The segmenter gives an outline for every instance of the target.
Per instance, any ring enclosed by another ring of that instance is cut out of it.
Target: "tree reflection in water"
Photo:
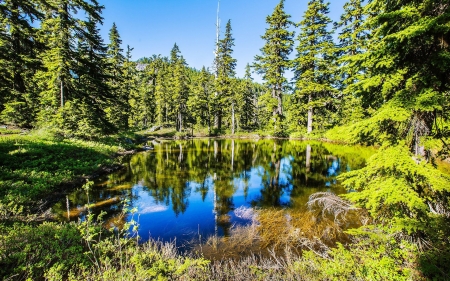
[[[215,234],[227,236],[233,224],[244,224],[249,222],[235,216],[233,210],[241,206],[268,207],[285,207],[303,210],[310,194],[315,192],[331,190],[336,193],[344,192],[335,179],[343,170],[360,168],[365,164],[365,160],[375,152],[370,148],[341,146],[327,143],[278,140],[231,140],[198,139],[185,141],[164,141],[155,145],[153,150],[136,154],[124,160],[124,169],[96,182],[95,186],[89,193],[93,214],[98,214],[102,211],[106,212],[105,221],[108,226],[115,224],[120,227],[128,219],[120,216],[125,198],[131,206],[138,208],[140,228],[140,235],[145,241],[149,237],[180,241],[192,239],[200,234],[204,237]],[[68,195],[70,212],[67,214],[66,199],[53,206],[53,210],[62,220],[83,218],[86,211],[83,207],[87,202],[87,197],[83,189]]]

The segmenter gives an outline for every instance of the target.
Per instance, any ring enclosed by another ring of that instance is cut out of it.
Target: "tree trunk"
[[[410,123],[413,133],[413,137],[410,148],[416,156],[422,156],[427,157],[424,147],[421,143],[420,138],[428,135],[431,133],[434,119],[434,114],[431,112],[426,112],[416,111],[411,119]]]
[[[64,107],[64,91],[63,82],[61,79],[60,84],[60,96],[61,104],[61,108]]]
[[[283,115],[282,102],[282,95],[281,88],[280,86],[277,92],[277,97],[278,103],[277,112],[279,116],[282,116]]]
[[[313,110],[312,106],[309,106],[308,110],[307,127],[307,133],[311,133],[312,131],[313,114]],[[312,102],[311,101],[311,95],[309,95],[308,98],[308,103]]]
[[[233,136],[235,133],[235,115],[234,104],[234,100],[232,103],[232,117],[231,132]]]
[[[183,118],[181,109],[179,109],[178,114],[178,125],[179,129],[178,127],[179,130],[177,131],[181,132],[183,129]]]

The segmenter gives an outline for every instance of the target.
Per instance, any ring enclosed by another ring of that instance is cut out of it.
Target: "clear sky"
[[[125,49],[127,44],[134,48],[133,54],[133,60],[157,54],[168,56],[175,42],[189,65],[198,69],[212,66],[214,55],[215,44],[217,0],[99,0],[105,7],[103,12],[104,24],[101,28],[101,34],[108,44],[108,33],[114,21],[117,26]],[[247,63],[252,63],[255,55],[260,54],[260,49],[265,43],[260,37],[267,27],[266,17],[272,13],[279,0],[220,0],[221,35],[223,34],[227,20],[231,18],[232,34],[235,39],[234,56],[237,60],[237,76],[242,77]],[[291,15],[291,20],[297,23],[301,20],[306,9],[308,0],[285,0],[285,11]],[[342,13],[345,0],[331,0],[329,17],[336,22]],[[256,81],[260,81],[256,74],[252,74]]]

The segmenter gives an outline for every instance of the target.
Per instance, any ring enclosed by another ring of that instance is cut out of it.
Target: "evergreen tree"
[[[125,58],[122,53],[124,49],[121,49],[122,40],[121,39],[115,23],[114,22],[109,34],[108,57],[109,69],[111,80],[109,85],[114,96],[114,103],[107,109],[110,121],[118,128],[124,130],[128,129],[129,107],[129,91],[123,87],[126,87],[126,82],[124,76],[124,66]]]
[[[267,42],[261,50],[262,54],[255,57],[255,62],[254,66],[258,73],[263,74],[264,79],[271,90],[270,97],[268,104],[272,113],[272,123],[275,132],[281,131],[281,119],[283,118],[282,95],[288,82],[287,79],[283,76],[285,71],[290,68],[291,62],[288,57],[292,50],[294,42],[293,41],[294,32],[287,29],[294,23],[289,20],[290,16],[284,12],[284,0],[281,0],[279,4],[275,7],[273,14],[267,17],[266,22],[270,24],[262,38]]]
[[[43,70],[38,72],[37,76],[41,93],[40,92],[41,109],[39,113],[39,120],[41,124],[54,124],[58,113],[64,105],[66,101],[75,98],[77,89],[75,85],[74,72],[77,68],[78,61],[75,43],[75,36],[82,36],[83,32],[76,18],[72,14],[81,8],[80,3],[69,0],[50,0],[45,10],[45,17],[41,24],[39,40],[49,48],[40,56],[44,66]]]
[[[240,102],[241,106],[240,107],[241,116],[240,117],[240,121],[241,125],[247,128],[251,125],[253,125],[256,117],[255,110],[256,103],[255,100],[257,100],[253,86],[253,80],[251,76],[250,65],[247,63],[244,78],[241,83],[240,95],[241,93]]]
[[[116,126],[110,123],[107,117],[106,110],[111,103],[115,103],[120,104],[121,101],[113,96],[109,85],[112,77],[108,72],[110,66],[107,61],[107,48],[99,34],[98,23],[102,23],[101,13],[104,7],[100,6],[96,0],[91,0],[92,4],[84,7],[88,15],[88,20],[81,23],[84,27],[82,35],[78,39],[77,55],[79,62],[77,69],[75,70],[76,76],[77,95],[74,104],[79,110],[77,128],[72,128],[73,133],[85,136],[97,135],[116,131]],[[63,112],[63,115],[68,114],[72,114],[69,112]]]
[[[169,69],[169,60],[166,58],[158,58],[155,62],[154,66],[155,82],[155,99],[157,122],[159,124],[168,123],[170,115],[170,104],[173,98],[170,96],[169,83],[170,72]]]
[[[330,121],[326,120],[327,112],[332,104],[335,90],[333,86],[333,75],[335,70],[334,57],[335,47],[332,38],[332,32],[328,30],[328,26],[331,22],[330,18],[326,15],[329,13],[329,3],[326,3],[322,0],[313,0],[308,3],[308,7],[304,15],[303,19],[299,24],[301,30],[298,37],[297,56],[294,62],[294,66],[296,89],[292,101],[297,105],[294,110],[301,114],[307,111],[307,132],[311,134],[313,127],[313,117],[315,109],[322,108],[321,114],[317,117],[321,117],[320,124],[325,125],[330,124]]]
[[[367,49],[367,44],[369,37],[369,32],[364,24],[365,18],[365,14],[363,4],[364,0],[351,0],[344,4],[344,13],[341,15],[339,23],[335,23],[335,30],[340,29],[340,32],[338,37],[339,43],[337,47],[339,58],[339,71],[342,81],[343,87],[350,85],[358,81],[358,76],[360,68],[353,61],[356,55],[364,53]]]
[[[214,101],[215,106],[214,109],[215,113],[218,117],[218,122],[217,127],[220,131],[222,124],[222,118],[224,114],[223,110],[230,105],[231,107],[231,126],[232,134],[234,134],[235,126],[235,116],[236,98],[233,94],[232,79],[235,75],[236,60],[232,56],[234,43],[234,39],[232,36],[231,19],[227,23],[224,38],[220,40],[219,39],[215,64],[217,73],[215,86],[217,94]]]
[[[174,45],[172,49],[171,48],[170,57],[170,62],[174,64],[175,63],[180,59],[180,55],[181,53],[177,44],[175,42]]]
[[[136,76],[137,78],[136,69],[136,63],[132,61],[132,57],[131,53],[134,49],[127,45],[127,50],[124,59],[123,68],[122,66],[123,77],[122,88],[125,94],[128,98],[128,108],[129,112],[128,117],[128,127],[137,127],[137,125],[134,121],[133,114],[133,109],[136,105],[136,98],[138,92],[136,88]]]
[[[363,78],[366,72],[354,61],[357,56],[364,53],[367,49],[367,44],[369,37],[369,31],[364,23],[365,19],[365,14],[363,4],[363,0],[351,0],[344,5],[344,13],[341,15],[339,23],[335,23],[335,30],[341,29],[338,38],[339,42],[338,47],[338,60],[339,88],[341,95],[339,100],[338,113],[340,124],[347,124],[361,120],[364,116],[361,97],[356,96],[352,91],[348,91],[348,87]]]
[[[186,69],[186,63],[183,57],[181,56],[179,48],[175,42],[175,44],[171,51],[170,66],[170,74],[171,78],[169,81],[169,90],[171,94],[171,98],[169,106],[171,110],[176,115],[176,119],[175,117],[177,131],[181,132],[183,128],[186,110],[186,105],[188,98],[189,91],[188,84],[188,79]]]
[[[192,93],[189,97],[188,103],[188,108],[191,113],[195,119],[197,124],[201,126],[208,126],[208,134],[211,134],[211,122],[212,114],[213,84],[214,86],[213,76],[204,66],[201,71],[197,74],[193,80],[192,90],[191,91]]]
[[[35,72],[39,69],[41,64],[37,57],[44,47],[36,41],[36,33],[37,29],[33,26],[33,22],[42,19],[43,15],[38,9],[39,1],[31,0],[9,0],[0,2],[0,109],[1,117],[4,121],[21,126],[30,127],[34,120],[37,107],[37,91],[33,79]]]
[[[421,138],[432,134],[433,124],[437,124],[436,120],[440,117],[445,121],[448,117],[448,93],[450,89],[450,30],[447,19],[450,15],[448,2],[444,0],[426,1],[416,1],[404,0],[393,2],[376,0],[371,2],[367,7],[369,12],[368,25],[373,29],[368,51],[362,55],[358,55],[357,60],[368,75],[349,88],[363,97],[365,102],[373,108],[382,108],[373,117],[371,122],[377,127],[371,130],[395,141],[408,135],[408,144],[413,152],[422,155]],[[448,134],[444,126],[434,126],[436,136],[443,136]]]

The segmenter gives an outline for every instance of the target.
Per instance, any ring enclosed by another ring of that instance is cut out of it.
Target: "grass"
[[[22,133],[22,130],[20,129],[14,129],[0,128],[0,135],[7,135],[14,134],[18,134]]]
[[[219,280],[427,280],[416,268],[418,255],[413,246],[405,241],[396,241],[387,235],[377,234],[376,240],[365,236],[354,237],[354,242],[346,248],[340,244],[330,250],[326,258],[317,255],[312,251],[296,252],[286,248],[279,251],[269,250],[269,255],[263,256],[254,254],[236,258],[220,259],[213,261],[204,258],[201,253],[195,254],[182,254],[178,252],[174,243],[166,243],[151,241],[138,245],[135,239],[104,230],[90,219],[78,223],[45,223],[35,226],[28,224],[18,223],[8,227],[0,227],[0,277],[4,280]]]
[[[86,177],[105,166],[114,164],[116,160],[112,157],[120,148],[115,146],[92,141],[72,140],[60,140],[35,135],[23,136],[14,135],[1,137],[0,138],[0,218],[5,218],[12,215],[26,214],[35,211],[44,205],[46,198],[66,184],[80,177]]]

